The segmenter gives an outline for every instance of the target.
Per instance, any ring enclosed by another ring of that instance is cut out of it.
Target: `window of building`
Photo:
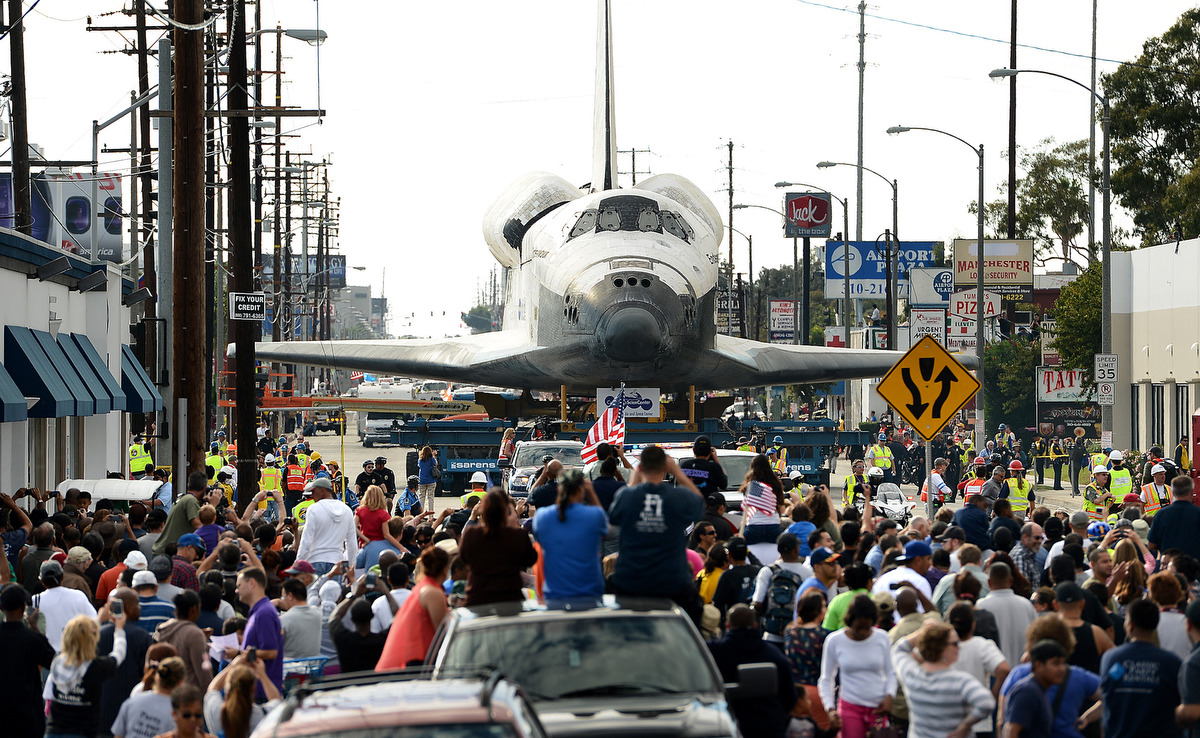
[[[1130,385],[1131,397],[1130,395],[1131,425],[1131,447],[1135,449],[1140,448],[1140,385],[1136,383]]]
[[[1152,384],[1150,394],[1150,414],[1149,437],[1147,441],[1147,445],[1164,443],[1165,427],[1165,388],[1163,384]]]
[[[1164,439],[1164,451],[1174,446],[1179,437],[1188,434],[1191,425],[1192,407],[1190,399],[1190,385],[1181,383],[1175,386],[1176,402],[1175,438]]]

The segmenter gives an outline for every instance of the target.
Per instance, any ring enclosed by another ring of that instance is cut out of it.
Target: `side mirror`
[[[778,669],[773,663],[753,663],[739,665],[737,670],[738,682],[731,684],[727,682],[724,686],[728,699],[733,700],[756,699],[776,696],[778,687]]]
[[[500,457],[497,462],[497,467],[501,469],[508,469],[512,468],[511,460],[505,457]]]

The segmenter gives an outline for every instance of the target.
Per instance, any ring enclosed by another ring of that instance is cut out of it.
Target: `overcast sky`
[[[340,248],[376,290],[387,289],[394,333],[458,332],[457,314],[469,308],[494,262],[481,239],[482,213],[510,181],[526,171],[546,170],[579,184],[589,180],[596,3],[591,0],[533,0],[441,2],[262,0],[264,27],[313,28],[319,24],[330,36],[319,51],[301,42],[285,38],[285,105],[328,110],[324,122],[285,118],[290,150],[330,160],[333,195],[342,199]],[[693,180],[728,218],[727,141],[734,141],[734,201],[780,208],[779,180],[805,181],[855,199],[855,168],[815,169],[819,160],[856,160],[858,17],[852,5],[801,0],[613,0],[618,146],[652,151],[637,158],[639,172],[674,172]],[[898,124],[940,128],[985,146],[988,199],[1006,177],[1008,86],[988,79],[992,68],[1008,66],[1009,3],[914,0],[868,6],[864,165],[900,182],[900,231],[905,240],[944,240],[975,236],[976,156],[957,141],[920,131],[889,137],[885,128]],[[122,110],[137,82],[133,58],[108,52],[125,46],[118,34],[85,32],[87,12],[98,26],[128,23],[124,16],[100,17],[121,6],[112,0],[43,0],[27,18],[26,43],[31,141],[44,147],[48,158],[89,159],[91,122]],[[1020,11],[1018,67],[1051,70],[1088,83],[1092,3],[1086,0],[1023,3]],[[1063,141],[1088,137],[1088,92],[1044,75],[1019,78],[1018,143],[1029,147],[1048,137]],[[1098,54],[1101,74],[1138,55],[1145,40],[1166,31],[1190,3],[1169,0],[1134,4],[1100,3]],[[735,211],[733,227],[755,238],[755,269],[791,261],[791,243],[782,237],[779,218],[764,210]],[[869,173],[864,177],[864,239],[891,227],[891,188]],[[101,144],[128,146],[128,125],[118,124],[106,131]],[[101,155],[103,171],[129,170],[124,155]],[[746,240],[735,235],[734,258],[738,271],[747,270]],[[274,68],[274,37],[268,37],[264,66]],[[629,172],[630,158],[623,154],[619,171]],[[408,314],[424,315],[405,328]]]

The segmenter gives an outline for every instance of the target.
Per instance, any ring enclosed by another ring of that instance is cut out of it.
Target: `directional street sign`
[[[977,301],[977,290],[971,289],[956,292],[951,296],[950,305],[950,314],[966,318],[975,319],[978,314]],[[998,317],[1000,313],[1000,296],[994,292],[984,291],[984,310],[983,314],[985,319]]]
[[[266,297],[264,292],[248,293],[238,293],[230,292],[230,320],[261,321],[266,320]]]
[[[1099,382],[1096,384],[1097,392],[1097,404],[1103,406],[1111,406],[1115,405],[1115,383],[1111,382]]]
[[[929,440],[946,425],[980,388],[978,380],[929,335],[925,335],[900,359],[878,384],[877,391],[924,439]]]

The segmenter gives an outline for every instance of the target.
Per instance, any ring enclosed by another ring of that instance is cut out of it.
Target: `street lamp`
[[[822,161],[817,164],[817,168],[823,169],[838,166],[845,166],[858,167],[879,177],[891,186],[893,193],[893,221],[892,236],[897,244],[896,248],[897,256],[900,252],[900,240],[898,236],[898,181],[894,179],[889,179],[875,170],[860,165],[841,162]],[[888,315],[887,340],[889,350],[896,350],[896,345],[895,341],[896,309],[894,305],[888,304]],[[899,258],[898,255],[896,269],[893,273],[893,281],[889,281],[889,288],[898,302],[898,288]]]
[[[976,281],[977,311],[976,341],[977,373],[980,389],[976,394],[976,412],[977,416],[976,439],[977,448],[984,449],[986,442],[986,428],[982,387],[984,383],[984,275],[984,254],[985,250],[984,233],[984,199],[985,195],[984,164],[984,147],[982,143],[977,147],[960,137],[939,129],[924,127],[894,126],[887,129],[887,134],[896,135],[915,130],[933,132],[949,137],[962,143],[972,150],[978,156],[978,190],[977,235],[977,277]]]
[[[745,299],[747,304],[746,311],[747,332],[753,337],[757,335],[753,328],[753,309],[754,305],[753,298],[754,272],[753,274],[753,242],[752,237],[733,227],[725,225],[731,232],[741,236],[748,241],[749,276],[747,288],[747,293]],[[732,262],[730,266],[732,273]]]
[[[793,237],[793,344],[799,344],[800,329],[799,310],[800,297],[799,278],[799,259],[797,238]],[[767,206],[747,204],[734,204],[733,209],[757,208],[767,210],[783,217],[785,221],[794,222],[783,212]],[[806,319],[808,314],[808,306],[806,302],[805,309]],[[805,344],[809,341],[806,335]],[[806,250],[806,264],[808,255]]]
[[[1102,142],[1103,150],[1102,183],[1102,341],[1101,353],[1112,354],[1111,295],[1112,291],[1110,258],[1111,252],[1111,199],[1110,176],[1111,157],[1110,144],[1110,103],[1109,98],[1094,91],[1088,86],[1061,74],[1042,70],[1030,69],[994,69],[988,74],[992,79],[1014,77],[1020,73],[1040,74],[1055,77],[1076,85],[1092,94],[1102,105]],[[1102,430],[1111,434],[1113,430],[1113,407],[1109,405],[1102,405]]]
[[[843,321],[846,331],[846,347],[850,345],[851,314],[850,303],[850,272],[849,268],[850,260],[848,241],[849,236],[848,225],[848,199],[839,197],[831,193],[827,193],[834,199],[843,205],[844,222],[843,239],[843,264],[844,287],[843,310]],[[815,185],[799,182],[790,182],[782,181],[775,184],[775,188],[784,188],[794,186],[808,187],[818,190],[825,190]]]

